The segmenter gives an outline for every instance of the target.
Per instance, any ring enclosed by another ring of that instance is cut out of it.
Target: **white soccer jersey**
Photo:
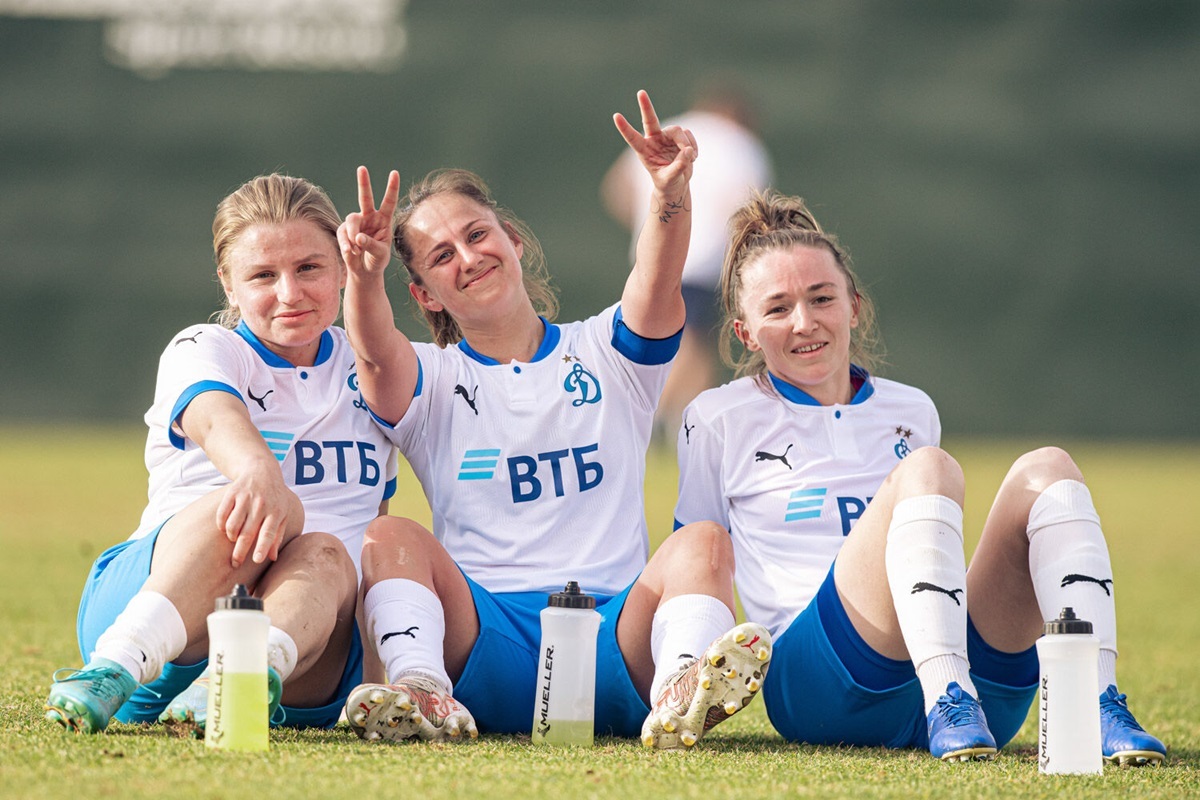
[[[750,376],[702,393],[685,411],[678,447],[680,485],[676,524],[715,520],[731,532],[736,556],[736,582],[747,618],[778,634],[813,599],[849,531],[889,473],[911,450],[940,443],[940,421],[931,399],[921,390],[884,379],[872,378],[854,366],[851,373],[864,381],[849,404],[822,406],[804,392],[769,375],[766,388]]]
[[[492,592],[560,591],[568,580],[577,580],[587,593],[615,594],[634,580],[647,561],[649,549],[642,500],[645,459],[654,411],[679,339],[649,340],[635,335],[623,324],[618,306],[585,321],[557,325],[546,323],[543,341],[531,362],[500,363],[476,352],[465,341],[443,349],[427,344],[415,344],[421,371],[413,402],[391,434],[422,483],[433,513],[434,533],[467,575]]]
[[[194,397],[206,391],[225,391],[244,401],[251,418],[280,463],[286,484],[297,494],[305,507],[305,531],[323,531],[340,537],[358,567],[366,525],[377,516],[380,503],[395,491],[396,450],[374,422],[359,394],[354,355],[344,331],[334,326],[322,333],[316,365],[296,367],[262,345],[243,323],[235,332],[212,324],[194,325],[177,334],[161,355],[154,403],[144,417],[149,428],[145,460],[149,471],[149,501],[133,539],[143,537],[187,505],[228,482],[194,441],[186,439],[175,423]]]

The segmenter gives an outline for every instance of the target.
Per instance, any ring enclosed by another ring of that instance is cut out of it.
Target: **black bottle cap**
[[[1062,634],[1092,634],[1093,626],[1091,622],[1077,618],[1072,607],[1064,607],[1061,612],[1059,618],[1045,622],[1043,633],[1047,635]]]
[[[576,581],[569,581],[562,592],[549,595],[548,602],[549,607],[581,609],[594,609],[596,604],[595,597],[582,592],[579,585]]]
[[[246,586],[242,584],[237,584],[230,595],[217,598],[215,602],[215,610],[240,609],[263,611],[263,600],[249,594]]]

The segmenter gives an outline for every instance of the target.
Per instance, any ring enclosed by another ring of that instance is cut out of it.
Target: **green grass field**
[[[1136,770],[1108,767],[1102,777],[1041,777],[1037,772],[1032,721],[993,763],[947,765],[918,752],[798,746],[780,740],[757,703],[716,730],[692,753],[657,753],[625,740],[600,740],[592,750],[553,751],[529,746],[527,737],[485,737],[470,745],[367,746],[343,726],[320,732],[273,731],[269,754],[208,753],[200,741],[172,738],[162,728],[113,725],[105,736],[78,737],[42,720],[42,703],[55,667],[79,665],[73,626],[80,588],[93,557],[134,529],[144,501],[143,432],[134,428],[0,427],[0,620],[0,797],[223,798],[449,797],[708,798],[803,796],[1107,798],[1117,792],[1137,797],[1200,797],[1200,605],[1196,586],[1200,576],[1200,447],[1118,443],[1070,445],[1093,490],[1113,554],[1119,620],[1121,685],[1143,725],[1167,742],[1170,752],[1165,768]],[[968,476],[967,527],[970,545],[1006,467],[1029,443],[950,441],[946,446],[962,463]],[[654,452],[647,480],[647,515],[653,533],[669,531],[675,484],[673,457]],[[405,474],[392,512],[429,521],[423,499],[410,474]]]

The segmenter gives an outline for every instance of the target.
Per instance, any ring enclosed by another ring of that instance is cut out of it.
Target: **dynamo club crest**
[[[598,403],[602,396],[600,385],[598,379],[577,361],[572,367],[564,382],[564,389],[570,393],[578,393],[579,397],[572,399],[572,406],[577,407],[587,404]]]

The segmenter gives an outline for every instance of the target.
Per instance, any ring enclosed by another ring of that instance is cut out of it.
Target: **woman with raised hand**
[[[377,210],[365,168],[358,171],[361,212],[349,215],[338,234],[348,269],[346,327],[358,355],[364,400],[414,468],[433,510],[433,532],[409,520],[382,517],[369,527],[363,555],[365,626],[391,683],[363,685],[346,702],[350,724],[363,739],[452,738],[483,732],[530,732],[539,657],[539,614],[550,595],[572,580],[597,597],[600,615],[595,729],[599,734],[639,735],[652,747],[691,747],[719,717],[735,712],[758,691],[771,649],[759,626],[734,626],[730,539],[713,525],[701,523],[679,532],[650,559],[642,499],[645,458],[655,406],[677,347],[685,312],[679,284],[691,225],[688,183],[697,145],[687,130],[660,126],[649,97],[640,92],[643,133],[616,114],[614,123],[653,179],[654,203],[620,302],[581,322],[553,324],[554,301],[537,239],[511,212],[497,205],[480,178],[462,170],[437,171],[412,187],[398,212],[399,176],[393,171]],[[434,334],[436,344],[413,344],[396,329],[382,279],[392,242],[409,276],[409,289]]]
[[[771,193],[754,198],[734,214],[722,280],[727,356],[733,338],[741,348],[736,381],[701,394],[686,411],[678,443],[680,485],[675,524],[713,519],[730,530],[737,558],[737,587],[748,617],[764,623],[776,638],[774,663],[763,690],[770,721],[787,739],[812,743],[926,748],[947,761],[989,758],[1019,730],[1038,685],[1038,660],[1034,646],[1045,620],[1057,618],[1065,606],[1092,623],[1101,643],[1098,667],[1104,758],[1124,763],[1161,762],[1166,748],[1137,724],[1115,684],[1116,637],[1112,571],[1104,537],[1082,473],[1065,451],[1048,446],[1017,458],[1000,488],[968,571],[963,550],[964,477],[958,464],[940,447],[938,411],[924,391],[871,375],[876,338],[873,309],[837,239],[823,230],[801,199]]]
[[[47,717],[77,731],[100,732],[113,717],[122,722],[184,722],[203,728],[207,690],[207,619],[216,599],[242,583],[261,599],[271,622],[267,644],[272,722],[298,727],[335,725],[350,689],[361,680],[362,650],[355,621],[359,558],[365,528],[384,508],[395,487],[396,451],[372,421],[358,392],[354,356],[344,331],[334,325],[346,276],[336,237],[341,218],[323,190],[303,179],[274,174],[249,181],[220,202],[213,227],[217,273],[227,301],[217,324],[192,325],[174,336],[161,356],[154,402],[146,415],[149,501],[136,532],[98,557],[85,585],[78,616],[78,636],[86,667],[58,673],[47,700]]]

